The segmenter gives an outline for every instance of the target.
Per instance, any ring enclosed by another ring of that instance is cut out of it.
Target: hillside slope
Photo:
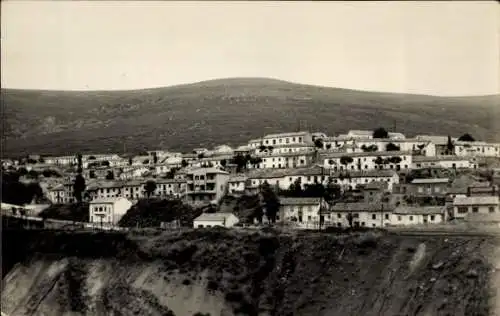
[[[98,151],[122,151],[125,143],[127,150],[162,147],[186,150],[199,146],[209,146],[222,143],[239,144],[267,133],[296,130],[299,120],[307,121],[305,128],[324,131],[330,134],[343,132],[349,129],[372,129],[383,125],[390,129],[396,121],[398,131],[410,134],[421,133],[431,133],[459,135],[468,131],[478,138],[500,140],[500,127],[494,123],[500,120],[500,96],[469,97],[455,98],[368,92],[304,85],[263,78],[232,78],[163,88],[129,91],[90,91],[86,92],[14,90],[2,90],[2,99],[5,117],[3,131],[7,139],[5,153],[36,152],[51,154]]]
[[[214,315],[327,315],[332,316],[363,315],[489,315],[493,302],[489,302],[491,267],[485,255],[491,252],[495,245],[493,240],[477,238],[459,238],[378,236],[370,234],[344,236],[322,235],[280,235],[260,233],[238,233],[221,230],[199,231],[141,236],[106,233],[92,234],[88,233],[74,234],[47,232],[8,231],[2,241],[4,245],[3,268],[9,272],[3,279],[1,302],[3,311],[11,315],[166,315],[191,316],[198,312]],[[9,244],[4,240],[18,240]]]

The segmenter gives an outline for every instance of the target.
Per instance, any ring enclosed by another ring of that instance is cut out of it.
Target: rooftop
[[[235,216],[234,214],[230,213],[224,213],[220,212],[222,213],[204,213],[193,220],[196,221],[223,221],[227,219],[231,216]]]
[[[449,182],[449,178],[422,178],[420,179],[415,179],[410,183],[415,184],[430,184],[443,183],[447,183]]]
[[[299,132],[280,133],[274,134],[269,134],[264,136],[263,138],[265,139],[274,138],[289,137],[304,136],[310,134],[310,133],[305,131],[301,131]]]
[[[89,203],[91,204],[113,204],[120,200],[124,199],[126,198],[120,197],[116,197],[114,198],[100,198],[94,199],[94,200]]]
[[[483,205],[498,205],[499,203],[499,197],[497,196],[473,196],[471,197],[456,197],[453,202],[454,205],[459,206],[464,206]]]
[[[281,197],[279,198],[281,206],[282,205],[316,205],[320,203],[321,202],[321,198],[311,197]]]
[[[382,211],[386,212],[393,211],[395,207],[391,204],[387,203],[373,203],[357,202],[355,203],[337,203],[331,206],[330,209],[331,212],[382,212]]]
[[[399,206],[394,209],[393,213],[396,214],[421,215],[442,214],[443,214],[445,210],[445,208],[441,206],[422,207],[404,206]]]
[[[398,151],[391,151],[387,152],[359,152],[355,153],[323,152],[322,151],[321,156],[323,159],[334,158],[341,158],[342,156],[355,157],[368,157],[389,156],[395,156],[410,155],[412,154],[408,152]]]
[[[415,155],[417,156],[413,156],[413,161],[414,163],[423,162],[427,162],[448,161],[469,161],[470,159],[469,157],[457,156],[452,156],[448,155],[444,156],[428,156],[430,157],[424,156],[419,156]]]

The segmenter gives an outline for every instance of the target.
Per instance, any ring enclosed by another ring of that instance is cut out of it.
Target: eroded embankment
[[[82,233],[74,234],[43,231],[4,231],[4,260],[21,261],[10,267],[7,261],[2,262],[4,269],[9,269],[2,286],[2,311],[12,315],[191,315],[199,312],[213,315],[385,315],[488,315],[490,311],[490,280],[492,267],[486,257],[496,246],[492,238],[436,237],[402,237],[369,233],[340,236],[320,234],[287,235],[235,232],[220,230],[205,230],[171,234],[152,233],[148,236],[127,235],[116,233]]]

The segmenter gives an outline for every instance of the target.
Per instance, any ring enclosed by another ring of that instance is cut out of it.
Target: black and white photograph
[[[2,261],[1,316],[491,316],[500,316],[500,4],[496,1],[135,1],[6,0],[1,2],[1,255]]]

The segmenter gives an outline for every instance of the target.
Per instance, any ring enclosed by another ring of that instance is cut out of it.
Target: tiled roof
[[[475,196],[471,197],[456,197],[453,202],[454,205],[459,206],[487,205],[498,205],[499,203],[499,197],[497,196]]]
[[[316,205],[320,203],[321,199],[322,198],[310,197],[280,197],[279,200],[281,205]]]
[[[232,176],[230,177],[228,182],[240,182],[244,181],[243,182],[247,180],[248,178],[247,176],[239,175],[235,176]]]
[[[122,199],[125,199],[122,197],[117,197],[113,198],[98,198],[91,201],[90,204],[101,204],[106,203],[106,204],[110,203],[114,203]]]
[[[215,168],[206,168],[201,167],[197,168],[194,168],[188,171],[188,173],[195,173],[198,171],[203,171],[203,173],[210,173],[225,174],[229,174],[228,172]]]
[[[264,135],[264,139],[275,138],[286,137],[303,136],[304,136],[310,133],[309,132],[303,131],[301,132],[293,132],[287,133],[269,134],[265,136]]]
[[[362,212],[360,211],[369,212],[381,212],[382,210],[385,212],[393,211],[395,207],[391,204],[385,203],[370,203],[359,202],[355,203],[337,203],[331,206],[330,209],[331,212]]]
[[[399,206],[394,209],[393,213],[396,214],[418,215],[423,214],[421,215],[439,214],[443,214],[445,210],[445,208],[441,206],[423,207],[401,206]]]
[[[264,154],[259,154],[258,157],[263,158],[271,157],[269,158],[276,157],[285,157],[304,156],[309,156],[314,155],[314,152],[309,150],[300,150],[302,151],[288,152],[280,152],[282,153],[274,152],[269,153],[271,154],[262,153]]]
[[[398,151],[392,151],[388,152],[367,152],[349,153],[325,152],[321,153],[321,158],[325,159],[330,158],[341,158],[342,156],[357,157],[375,157],[375,158],[379,156],[397,156],[406,155],[410,155],[412,154],[408,152]]]
[[[412,159],[414,163],[423,162],[429,162],[448,161],[469,161],[470,159],[469,157],[451,156],[428,156],[430,157],[425,156],[421,156],[415,155]]]
[[[234,217],[234,214],[230,213],[204,213],[193,220],[195,221],[222,221],[229,218],[232,214]]]
[[[331,175],[332,177],[337,178],[343,176],[345,177],[347,175],[351,178],[377,177],[392,177],[398,174],[395,170],[383,169],[381,170],[362,170],[346,171],[342,171],[332,172]]]
[[[443,183],[448,183],[450,179],[446,178],[422,178],[420,179],[415,179],[410,183],[415,184],[426,184]]]

